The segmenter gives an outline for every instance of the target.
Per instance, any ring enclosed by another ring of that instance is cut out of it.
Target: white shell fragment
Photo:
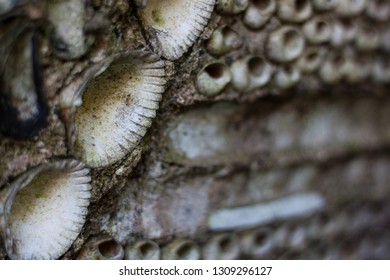
[[[324,208],[326,203],[323,197],[317,193],[302,193],[292,195],[268,202],[234,208],[217,209],[217,210],[209,216],[208,226],[210,230],[216,230],[214,231],[248,228],[265,224],[280,220],[286,220],[299,217],[305,217],[320,211]]]
[[[181,57],[193,44],[202,32],[208,21],[214,8],[215,0],[167,0],[163,1],[159,0],[149,0],[145,8],[139,11],[141,20],[145,27],[154,31],[161,46],[164,57],[171,60],[175,60]]]
[[[74,154],[88,165],[94,167],[106,166],[119,160],[128,153],[132,151],[145,134],[152,123],[152,119],[154,118],[164,91],[166,82],[164,64],[163,60],[157,60],[155,56],[142,52],[135,52],[118,58],[101,74],[89,82],[83,94],[83,103],[77,110],[75,115],[74,142],[73,148]]]
[[[79,234],[83,226],[90,201],[91,193],[89,170],[81,163],[75,160],[64,160],[39,166],[23,174],[0,192],[0,227],[8,256],[12,259],[57,259],[67,251]]]

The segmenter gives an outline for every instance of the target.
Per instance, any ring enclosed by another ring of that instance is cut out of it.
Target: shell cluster
[[[323,1],[295,0],[233,1],[218,1],[216,11],[226,18],[222,26],[214,31],[205,43],[205,49],[211,56],[198,73],[195,82],[199,93],[207,96],[221,94],[229,83],[236,91],[244,93],[262,88],[273,89],[287,89],[302,81],[312,79],[326,85],[338,84],[343,82],[354,84],[372,81],[385,84],[390,81],[388,73],[388,25],[390,4],[385,1],[355,1],[341,0]],[[254,40],[245,41],[244,34],[253,34],[252,32],[259,34]],[[230,55],[233,60],[228,62],[214,59]],[[231,22],[232,15],[237,21]],[[211,74],[209,69],[215,69]]]
[[[373,206],[367,205],[358,209],[350,206],[342,208],[338,213],[322,213],[300,222],[280,224],[276,223],[251,229],[209,233],[197,239],[185,238],[177,238],[165,242],[149,239],[140,239],[122,244],[113,238],[105,236],[95,238],[86,243],[78,256],[78,259],[168,260],[223,260],[246,259],[297,259],[301,258],[308,259],[347,259],[380,258],[385,256],[383,250],[389,250],[388,238],[382,238],[376,242],[372,242],[376,237],[375,231],[371,231],[372,227],[380,223],[384,226],[389,224],[388,205]],[[345,251],[343,247],[348,243],[348,239],[358,238],[358,232],[363,232],[365,236],[361,241],[354,243],[350,251]],[[310,250],[309,254],[305,254],[305,250]],[[345,224],[351,225],[347,228]]]
[[[330,240],[357,231],[365,231],[374,224],[360,223],[372,219],[371,211],[334,215],[330,222],[306,224],[283,225],[282,221],[300,219],[309,214],[318,218],[326,211],[326,200],[316,192],[298,192],[268,203],[256,204],[247,202],[241,207],[208,208],[208,196],[189,189],[176,190],[181,211],[174,221],[166,221],[196,232],[198,224],[207,224],[197,239],[181,232],[166,239],[150,238],[139,233],[124,242],[111,234],[86,230],[86,236],[80,235],[85,228],[90,202],[97,202],[115,186],[124,187],[132,170],[137,164],[147,144],[165,140],[148,135],[165,94],[164,107],[171,109],[199,100],[211,101],[226,92],[235,92],[238,100],[247,93],[265,89],[277,93],[295,86],[310,89],[339,85],[386,84],[390,82],[389,52],[390,48],[390,3],[382,0],[177,0],[89,1],[77,0],[43,1],[5,0],[0,3],[0,142],[10,146],[12,162],[1,163],[0,194],[0,236],[7,255],[0,258],[21,259],[53,259],[75,257],[79,259],[187,259],[223,259],[285,257],[281,252],[287,249],[298,254],[323,232]],[[235,136],[225,143],[223,130],[228,128],[235,133],[247,129],[243,120],[226,123],[230,111],[223,105],[215,107],[214,115],[205,113],[198,124],[189,109],[188,125],[179,122],[177,132],[188,144],[199,136],[200,141],[177,157],[193,159],[199,154],[207,157],[210,146],[217,155],[231,149],[224,145],[237,144]],[[194,166],[163,159],[147,171],[155,184],[165,175],[162,166],[183,170]],[[274,143],[286,146],[289,122],[276,113],[261,133],[271,135],[273,125],[284,129]],[[141,209],[146,213],[153,214],[153,207],[165,201],[153,196],[162,188],[144,181],[139,185],[149,187],[149,199],[154,202]],[[383,141],[362,138],[367,145],[349,147],[348,151],[389,144],[387,132],[383,131]],[[373,246],[369,235],[352,257],[370,257],[366,251]],[[197,211],[205,211],[209,218],[193,221],[186,218]],[[318,256],[330,258],[348,258],[337,250]],[[169,152],[169,147],[156,151],[160,143],[150,150],[157,158]],[[341,138],[344,121],[328,130]],[[322,126],[313,125],[308,142],[312,141],[312,134],[321,135]],[[162,232],[153,218],[143,220],[144,225],[156,225],[155,232]],[[344,233],[345,220],[352,220],[353,231]],[[387,116],[384,101],[378,131]],[[197,174],[218,168],[204,164]],[[347,137],[341,149],[357,144]],[[333,117],[336,103],[329,103],[326,108]],[[383,225],[389,221],[383,209],[384,219],[376,222]],[[231,167],[226,167],[217,177],[224,177]],[[163,205],[169,212],[177,209],[170,205]],[[54,151],[53,145],[59,141],[62,147]],[[372,107],[357,106],[367,113]],[[352,135],[356,126],[351,125],[348,134]],[[163,121],[158,121],[156,129],[161,128]],[[249,138],[255,138],[260,134],[252,133]],[[33,149],[34,145],[42,149],[37,152]],[[242,212],[249,218],[241,220]],[[376,179],[384,169],[378,169]],[[176,91],[184,95],[177,98]],[[200,122],[200,132],[195,129]],[[141,215],[136,210],[131,215]]]

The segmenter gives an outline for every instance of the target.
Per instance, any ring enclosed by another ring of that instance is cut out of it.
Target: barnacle
[[[175,239],[169,243],[162,248],[162,259],[171,260],[195,260],[200,259],[201,255],[199,246],[194,242],[192,240],[180,239]]]
[[[145,8],[139,12],[142,22],[146,28],[151,28],[155,33],[160,43],[163,55],[170,60],[175,60],[181,57],[193,44],[202,32],[210,17],[214,7],[215,0],[200,0],[196,1],[188,0],[171,0],[167,1],[153,0],[149,0]]]
[[[85,220],[91,194],[91,189],[89,171],[83,164],[74,160],[62,160],[36,167],[21,175],[8,186],[4,187],[0,193],[0,206],[1,230],[8,256],[13,259],[56,259],[67,251],[80,232]]]
[[[97,167],[108,165],[120,160],[123,156],[132,151],[146,133],[154,118],[164,91],[166,82],[164,66],[164,62],[147,53],[137,52],[130,54],[120,55],[104,72],[89,82],[83,94],[83,102],[76,112],[74,126],[74,154],[90,166]]]

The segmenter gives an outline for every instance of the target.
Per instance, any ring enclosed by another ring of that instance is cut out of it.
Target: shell
[[[196,78],[196,86],[199,93],[208,96],[213,96],[218,94],[230,83],[231,79],[231,74],[229,68],[225,64],[218,62],[214,62],[208,64],[204,66],[198,74]]]
[[[293,66],[289,65],[287,65],[276,70],[274,78],[274,83],[277,88],[286,89],[293,86],[294,85],[300,80],[301,76],[299,69]]]
[[[340,82],[345,76],[349,68],[348,60],[347,59],[343,54],[344,53],[329,53],[319,71],[320,78],[321,78],[323,82],[330,84],[334,84]]]
[[[297,61],[295,65],[302,73],[312,73],[316,71],[321,65],[324,60],[325,56],[326,53],[324,48],[320,47],[310,47],[305,49],[303,54],[302,55]]]
[[[366,14],[372,19],[377,21],[381,21],[385,22],[389,20],[390,18],[390,4],[388,1],[376,0],[370,0],[367,5]]]
[[[279,0],[278,3],[278,17],[283,20],[290,22],[302,22],[310,18],[313,12],[312,3],[311,5],[312,0]]]
[[[181,57],[194,43],[202,32],[208,21],[214,8],[215,0],[200,0],[196,1],[190,0],[168,0],[164,1],[158,0],[149,0],[145,8],[139,11],[140,18],[145,28],[150,29],[155,33],[162,49],[163,56],[170,60],[175,60]]]
[[[233,50],[239,49],[243,45],[243,41],[239,34],[234,30],[228,26],[224,26],[215,30],[210,38],[205,43],[205,47],[207,51],[211,54],[215,56],[221,56],[226,54]]]
[[[231,15],[240,13],[247,9],[250,0],[219,0],[217,1],[216,10],[217,12],[224,15]]]
[[[83,103],[76,111],[73,131],[74,143],[72,149],[74,155],[91,167],[99,167],[111,164],[119,160],[134,149],[149,128],[156,113],[165,88],[166,79],[163,61],[148,53],[142,52],[134,52],[127,54],[119,55],[104,72],[99,75],[88,83],[83,94]]]
[[[268,0],[264,1],[251,1],[250,4],[248,8],[245,12],[243,16],[243,23],[249,28],[254,29],[258,29],[264,26],[271,18],[275,12],[277,7],[276,2],[275,0]]]
[[[151,240],[140,240],[140,241],[130,244],[125,247],[125,252],[124,259],[129,260],[159,260],[160,258],[160,249],[159,245],[155,242]]]
[[[90,41],[88,43],[84,33],[85,19],[85,1],[81,0],[53,0],[48,2],[48,19],[47,32],[53,51],[58,57],[69,60],[78,58],[85,54],[90,46]]]
[[[94,238],[93,238],[86,243],[77,255],[77,259],[82,260],[122,260],[124,256],[124,251],[122,245],[116,240],[110,237],[106,236],[99,236]]]
[[[199,260],[201,256],[200,253],[200,249],[198,245],[194,242],[190,240],[184,239],[176,239],[162,248],[162,259],[167,260]]]
[[[314,44],[319,44],[328,42],[330,40],[332,31],[332,27],[327,20],[320,17],[315,17],[305,23],[302,30],[308,42]]]
[[[267,85],[271,78],[273,71],[272,66],[263,58],[259,56],[248,56],[244,58],[239,60],[238,60],[233,63],[231,67],[232,77],[232,83],[235,89],[241,92],[247,92],[261,87]]]
[[[365,9],[368,1],[366,0],[338,0],[335,8],[336,12],[340,15],[346,17],[352,17],[357,16],[362,13]]]
[[[245,232],[240,236],[240,242],[243,254],[255,258],[262,258],[270,254],[274,250],[276,246],[275,239],[272,235],[272,230],[268,228],[261,228]]]
[[[0,38],[3,44],[0,47],[0,132],[5,135],[18,139],[23,139],[30,138],[37,135],[47,124],[47,119],[49,112],[43,87],[43,83],[39,60],[37,35],[34,30],[30,30],[24,26],[17,26],[10,26],[8,32]]]
[[[381,43],[381,37],[379,32],[377,29],[367,25],[360,25],[357,31],[357,35],[355,41],[356,48],[361,51],[367,52],[369,51],[373,51],[379,48]]]
[[[330,44],[335,47],[341,47],[355,40],[357,33],[357,28],[355,24],[353,22],[345,20],[343,21],[337,20],[333,22],[332,27],[332,33],[330,40]]]
[[[236,234],[232,233],[222,233],[214,236],[209,240],[202,247],[202,253],[203,259],[208,260],[233,260],[238,258],[240,254],[240,246],[238,238]]]
[[[322,11],[328,11],[333,9],[336,7],[337,3],[340,0],[313,0],[313,6],[315,10]]]
[[[91,189],[89,171],[82,163],[74,160],[63,160],[33,168],[20,176],[13,182],[0,191],[0,217],[3,236],[7,253],[11,259],[57,259],[68,250],[80,232],[84,224],[91,195]]]
[[[269,57],[273,60],[283,63],[289,62],[299,57],[302,53],[305,47],[305,40],[300,30],[296,28],[291,26],[285,25],[271,33],[268,39],[267,46],[267,53]]]

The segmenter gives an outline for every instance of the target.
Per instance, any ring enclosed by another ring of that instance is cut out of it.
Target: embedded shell
[[[80,232],[84,224],[91,195],[91,189],[89,171],[82,163],[74,160],[63,160],[33,168],[20,176],[13,182],[0,191],[0,227],[8,255],[12,259],[57,259],[68,250]]]
[[[164,65],[164,61],[158,59],[153,55],[142,52],[133,52],[135,53],[121,55],[111,63],[105,71],[88,83],[82,97],[83,103],[77,110],[75,115],[74,140],[73,153],[90,167],[99,167],[108,165],[120,160],[123,156],[132,151],[146,133],[154,118],[164,91],[166,81]]]
[[[171,60],[175,60],[179,58],[192,46],[203,30],[209,19],[214,8],[215,0],[199,0],[195,1],[191,0],[149,0],[145,8],[139,11],[142,23],[145,27],[153,30],[158,38],[162,51],[164,57]]]

